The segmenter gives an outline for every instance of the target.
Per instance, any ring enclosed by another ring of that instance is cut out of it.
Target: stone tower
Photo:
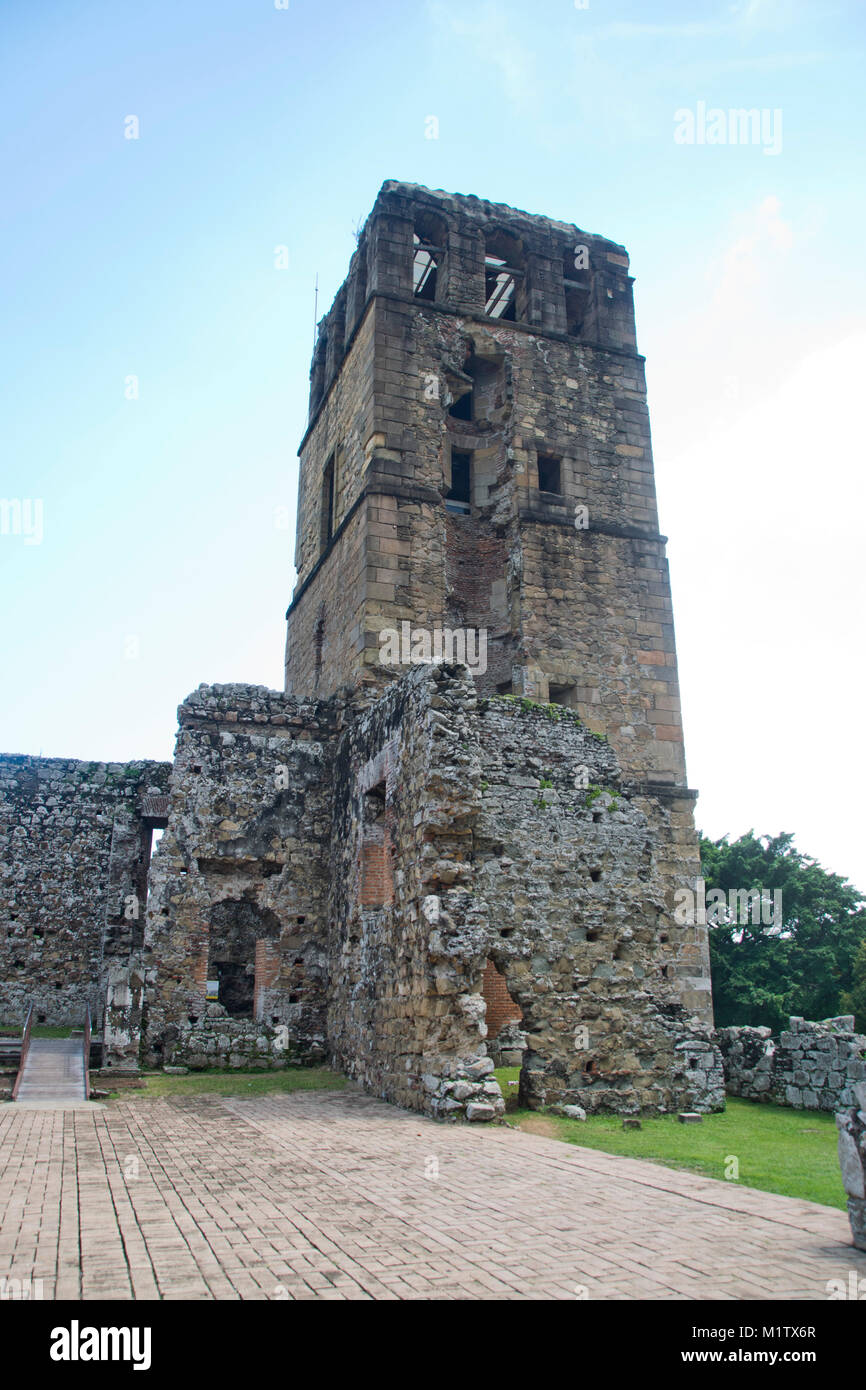
[[[56,983],[36,1001],[47,1010],[61,978],[85,957],[107,1066],[274,1067],[327,1060],[375,1094],[438,1117],[494,1120],[504,1108],[493,1065],[504,1035],[521,1059],[520,1092],[524,1104],[631,1113],[718,1108],[723,1102],[721,1058],[713,1039],[707,925],[678,915],[681,890],[693,890],[701,868],[683,757],[668,576],[656,516],[642,361],[636,351],[627,257],[621,247],[567,225],[477,200],[390,182],[384,184],[332,309],[322,321],[313,364],[309,425],[301,449],[296,591],[289,611],[285,693],[245,684],[202,686],[181,703],[174,764],[83,765],[60,760],[0,760],[0,845],[9,868],[0,897],[0,979],[12,979],[9,1006],[22,1007],[49,966]],[[57,854],[55,800],[76,855]],[[151,859],[153,829],[165,831]]]
[[[668,568],[657,518],[643,360],[636,349],[632,286],[624,247],[564,223],[465,196],[387,181],[364,227],[346,279],[320,329],[312,367],[309,422],[300,450],[296,589],[287,616],[286,693],[324,698],[344,687],[371,687],[371,695],[408,667],[383,660],[384,634],[457,629],[486,634],[486,662],[475,678],[479,694],[508,693],[571,707],[591,730],[608,735],[624,771],[652,783],[686,785]]]

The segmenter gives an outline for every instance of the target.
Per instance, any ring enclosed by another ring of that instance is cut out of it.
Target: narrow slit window
[[[451,485],[446,497],[446,509],[452,512],[466,514],[470,512],[471,486],[471,453],[453,451],[451,455]]]
[[[334,472],[335,458],[332,454],[325,467],[322,480],[321,507],[321,546],[322,552],[326,549],[333,535],[335,489],[334,488]]]

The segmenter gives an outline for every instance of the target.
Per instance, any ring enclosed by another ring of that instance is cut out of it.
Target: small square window
[[[547,455],[538,455],[538,486],[540,491],[556,494],[561,494],[561,462],[559,458]]]
[[[575,684],[565,685],[559,685],[551,683],[549,687],[549,703],[574,709],[578,706],[577,695],[577,688]]]

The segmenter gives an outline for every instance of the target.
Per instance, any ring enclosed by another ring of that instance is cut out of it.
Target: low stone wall
[[[293,1065],[308,1064],[316,1060],[306,1049],[300,1050],[289,1037],[287,1027],[274,1028],[253,1019],[228,1018],[219,1006],[208,1006],[214,1009],[214,1016],[203,1018],[197,1025],[185,1024],[167,1025],[164,1034],[165,1065],[184,1065],[194,1071],[215,1068],[238,1069],[278,1069]],[[323,1049],[318,1059],[323,1064],[326,1059]]]
[[[727,1094],[801,1108],[833,1112],[848,1109],[854,1102],[854,1087],[866,1079],[866,1036],[854,1032],[854,1016],[848,1015],[817,1022],[791,1017],[787,1029],[776,1038],[769,1028],[731,1027],[718,1030],[717,1038],[723,1059]]]

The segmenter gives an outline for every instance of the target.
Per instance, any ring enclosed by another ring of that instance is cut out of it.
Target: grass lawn
[[[56,1026],[32,1024],[31,1029],[31,1038],[69,1038],[71,1030],[70,1026]],[[0,1037],[20,1040],[22,1033],[21,1024],[11,1023],[0,1025]],[[84,1031],[80,1027],[79,1031]]]
[[[288,1068],[284,1070],[256,1072],[233,1072],[215,1071],[193,1072],[180,1076],[157,1073],[143,1074],[144,1087],[109,1091],[110,1098],[132,1100],[170,1096],[195,1096],[209,1094],[224,1096],[256,1096],[271,1093],[304,1090],[332,1090],[345,1088],[347,1078],[323,1068]],[[110,1077],[93,1077],[95,1087],[110,1087]]]
[[[804,1111],[728,1097],[726,1110],[719,1114],[705,1115],[700,1125],[681,1125],[674,1116],[641,1117],[641,1130],[623,1130],[621,1116],[593,1116],[583,1122],[511,1107],[506,1119],[520,1127],[537,1127],[541,1115],[552,1127],[549,1134],[563,1141],[613,1154],[645,1159],[722,1180],[732,1157],[738,1161],[738,1184],[845,1209],[846,1203],[837,1154],[837,1133],[833,1116],[824,1112]],[[516,1095],[519,1070],[510,1068],[495,1071],[505,1097]]]

